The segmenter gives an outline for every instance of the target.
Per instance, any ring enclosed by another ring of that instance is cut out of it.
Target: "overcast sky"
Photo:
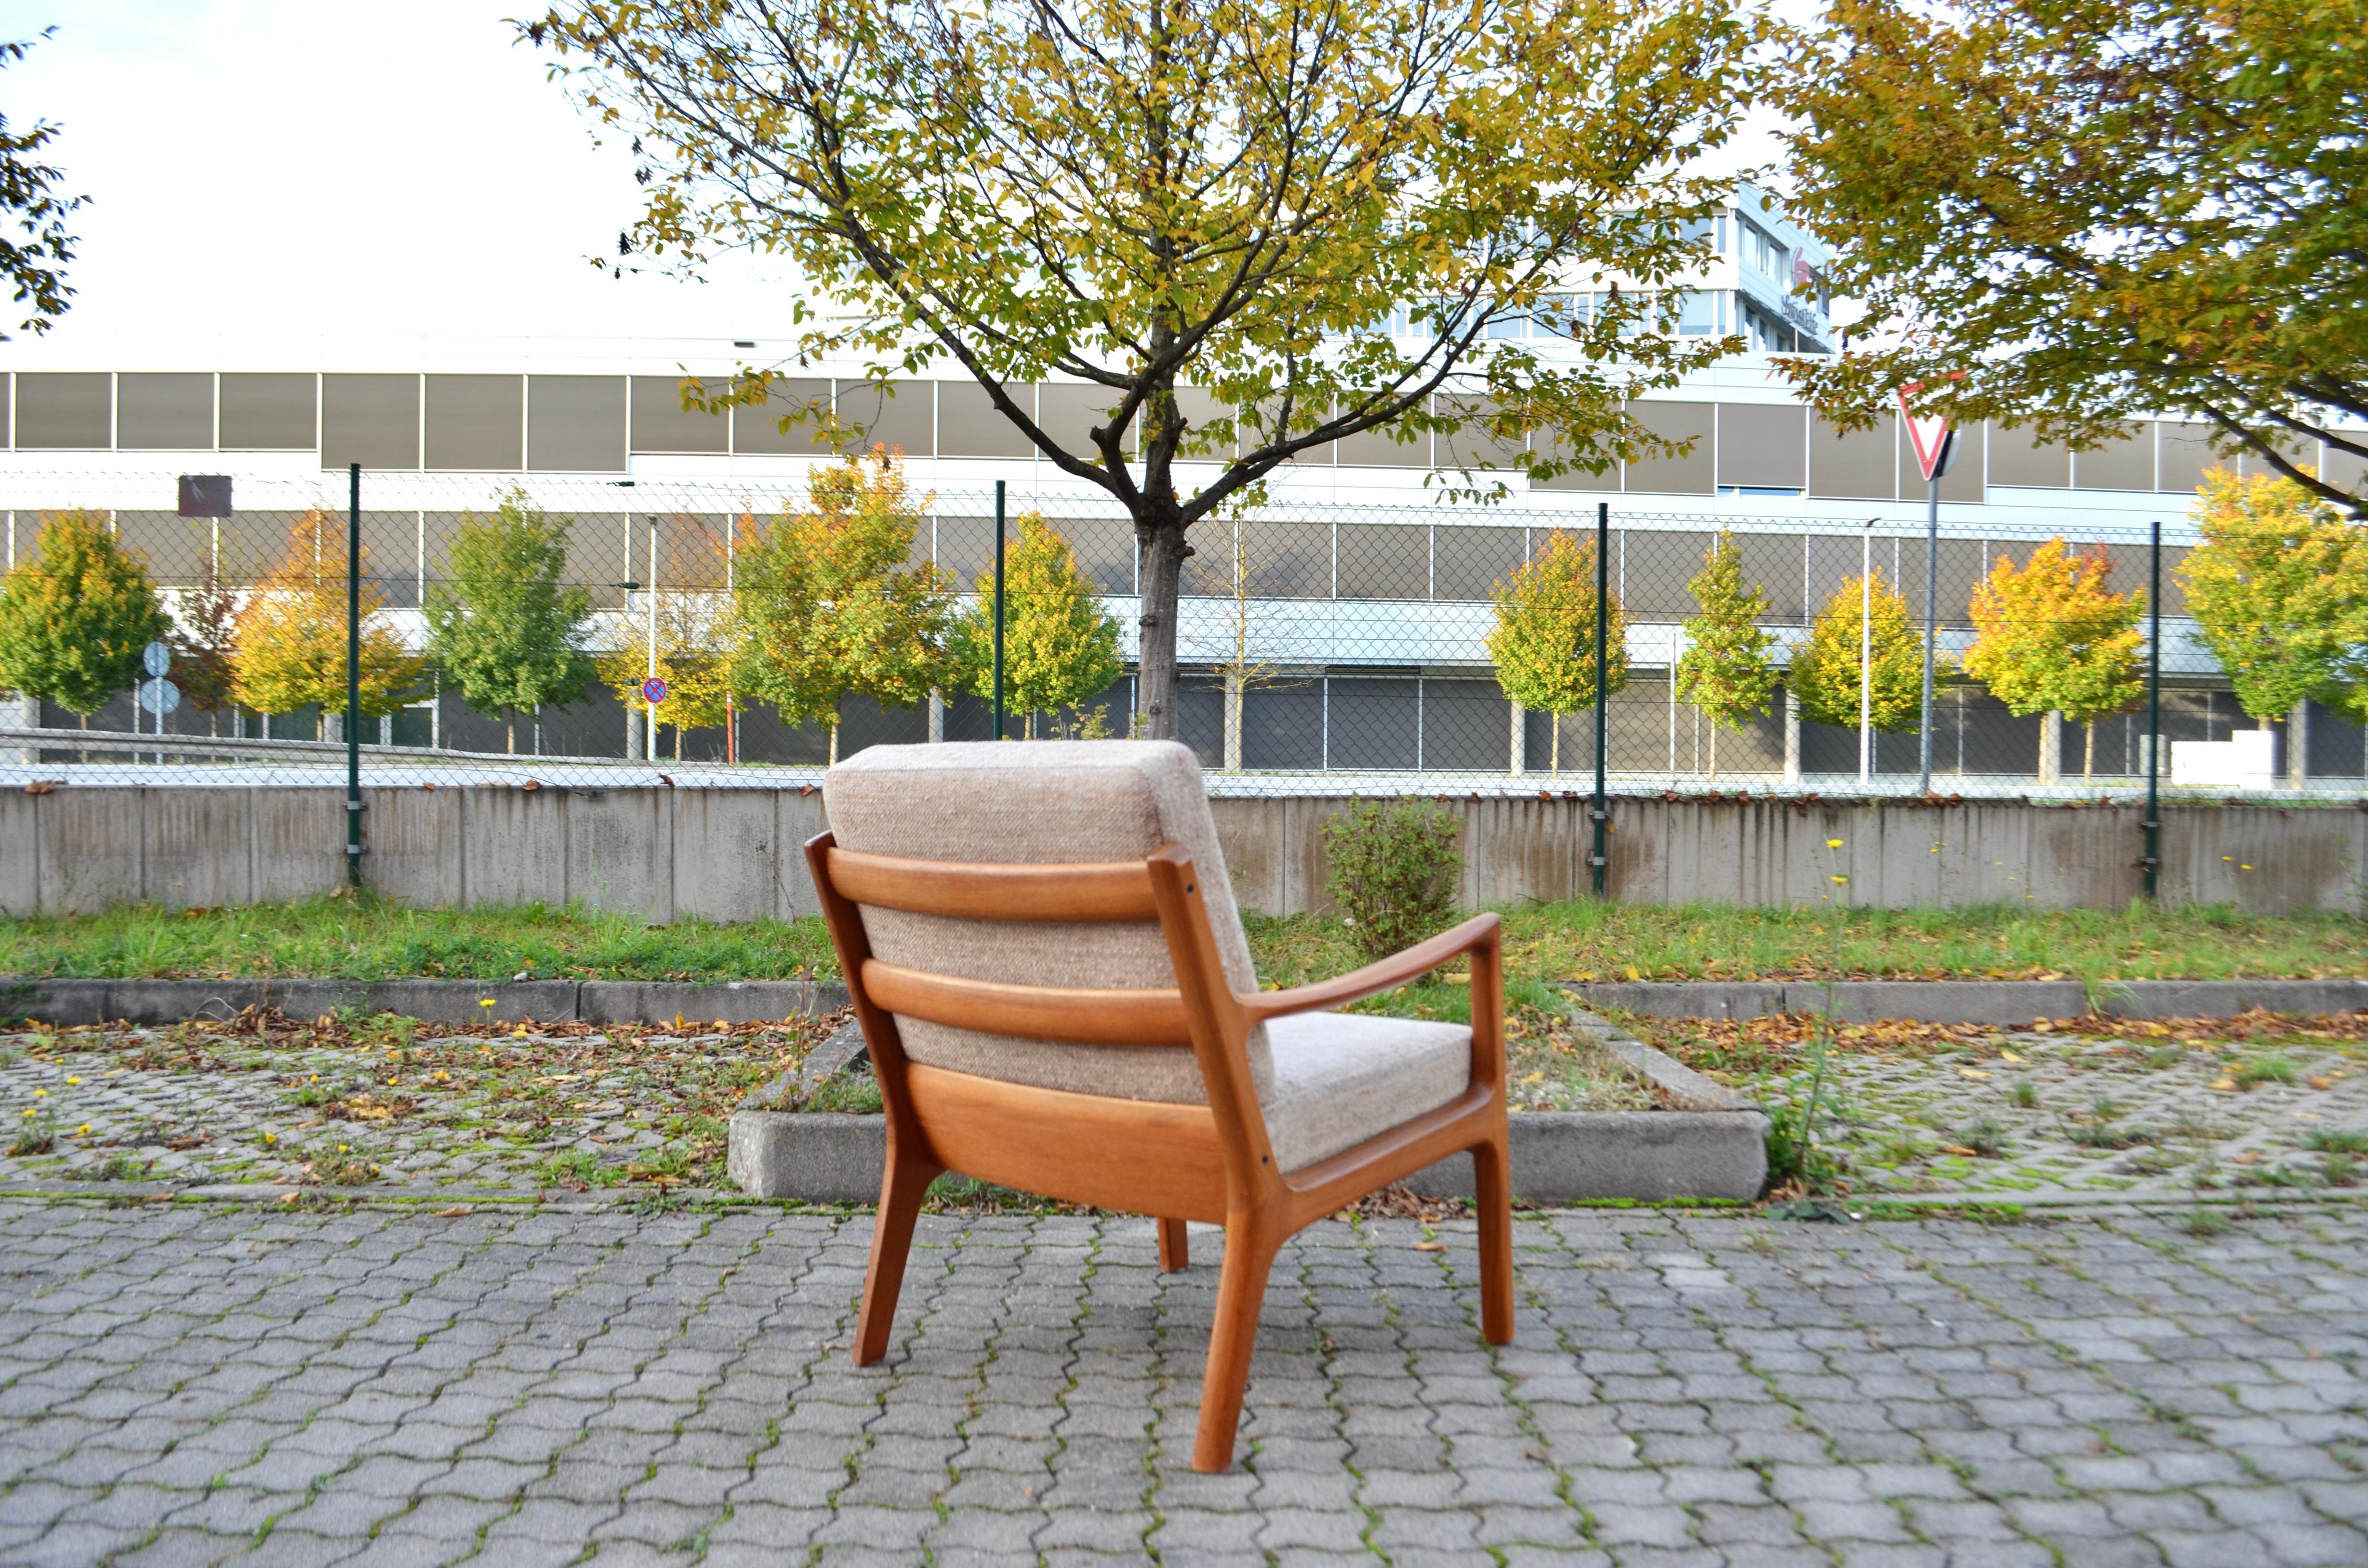
[[[44,117],[65,128],[49,157],[92,203],[72,218],[82,246],[70,273],[74,308],[45,335],[0,344],[0,368],[152,369],[558,369],[571,353],[595,353],[607,369],[731,358],[735,337],[773,347],[789,329],[794,289],[785,266],[738,260],[715,267],[705,284],[662,277],[612,278],[587,258],[609,255],[639,206],[624,148],[595,148],[590,125],[502,17],[528,8],[518,0],[0,0],[0,37],[27,38],[55,23],[58,32],[0,77],[0,109],[17,131]],[[609,341],[642,337],[645,365],[616,365]]]
[[[0,348],[7,365],[127,369],[348,368],[364,359],[392,369],[390,336],[474,340],[514,369],[519,334],[712,337],[720,349],[790,321],[790,290],[739,278],[703,285],[657,278],[613,280],[586,259],[609,251],[638,206],[623,149],[595,149],[587,122],[503,21],[522,0],[0,0],[0,37],[27,38],[54,22],[57,34],[0,76],[0,107],[14,130],[46,117],[65,128],[50,158],[92,203],[73,218],[83,245],[71,271],[74,307],[41,341],[21,335]]]

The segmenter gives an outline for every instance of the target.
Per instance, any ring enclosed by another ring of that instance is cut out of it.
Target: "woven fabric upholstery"
[[[980,863],[1053,864],[1140,860],[1170,841],[1191,855],[1228,983],[1240,992],[1257,989],[1254,966],[1227,878],[1196,757],[1177,742],[1043,742],[873,746],[829,770],[824,785],[825,812],[838,845],[846,849],[924,859]],[[890,963],[953,976],[1025,984],[1115,989],[1171,988],[1177,983],[1161,929],[1153,924],[1030,925],[951,918],[864,907],[863,926],[875,955]],[[1144,1100],[1206,1103],[1199,1065],[1190,1049],[1084,1045],[1011,1039],[899,1017],[899,1034],[910,1060],[980,1076],[1053,1089]],[[1248,1040],[1248,1061],[1262,1104],[1273,1096],[1275,1069],[1261,1028]]]
[[[1267,1023],[1274,1068],[1273,1090],[1260,1098],[1278,1167],[1286,1173],[1304,1167],[1452,1100],[1470,1086],[1471,1029],[1463,1025],[1321,1011],[1279,1017]]]

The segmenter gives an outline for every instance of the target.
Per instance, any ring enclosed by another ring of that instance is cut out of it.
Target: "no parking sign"
[[[653,676],[643,682],[640,689],[646,702],[654,707],[663,702],[668,695],[668,687],[665,680]]]

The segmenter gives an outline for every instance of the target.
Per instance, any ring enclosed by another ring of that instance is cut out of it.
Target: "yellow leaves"
[[[267,713],[287,713],[315,704],[325,713],[343,711],[346,697],[347,520],[317,507],[293,520],[282,559],[256,585],[237,618],[233,690],[239,703]],[[360,711],[369,717],[392,713],[416,696],[426,676],[426,661],[410,652],[382,612],[383,597],[365,573],[361,586]]]

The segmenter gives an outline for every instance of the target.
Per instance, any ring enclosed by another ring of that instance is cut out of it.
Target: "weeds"
[[[2304,1146],[2310,1151],[2355,1156],[2368,1156],[2368,1131],[2341,1130],[2314,1130],[2305,1134]]]
[[[1958,1127],[1952,1134],[1955,1144],[1978,1157],[1987,1159],[1998,1158],[2008,1151],[2010,1145],[2004,1130],[1993,1116],[1983,1115]]]
[[[2249,1089],[2266,1083],[2291,1085],[2300,1081],[2301,1070],[2298,1064],[2281,1052],[2270,1051],[2249,1058],[2237,1065],[2230,1074],[2238,1089]]]
[[[2009,1092],[2009,1102],[2020,1108],[2034,1108],[2040,1104],[2040,1098],[2035,1082],[2027,1078],[2017,1082]]]
[[[2226,1217],[2205,1209],[2198,1209],[2190,1212],[2179,1222],[2180,1228],[2192,1237],[2205,1239],[2222,1234],[2229,1229],[2230,1221]]]

